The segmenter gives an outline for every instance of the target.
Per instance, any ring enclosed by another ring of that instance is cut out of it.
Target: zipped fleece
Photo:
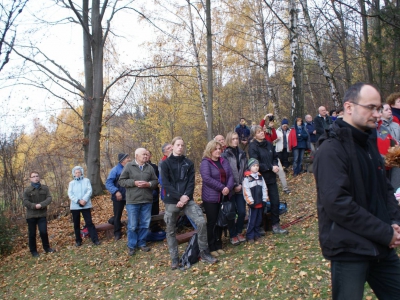
[[[161,179],[165,193],[163,201],[167,204],[177,204],[179,201],[181,196],[184,195],[188,196],[190,200],[193,200],[194,189],[195,185],[195,171],[193,162],[184,156],[174,156],[172,153],[167,159],[161,162]]]
[[[140,168],[136,161],[133,161],[126,164],[119,178],[118,182],[120,186],[126,188],[126,204],[135,204],[152,203],[153,199],[152,190],[158,187],[158,180],[156,175],[152,166],[146,163],[143,167],[143,170],[140,170]],[[150,183],[150,188],[140,188],[135,185],[135,181],[146,181]]]
[[[388,254],[390,250],[388,246],[393,236],[391,224],[400,222],[400,209],[394,197],[392,187],[385,177],[384,166],[376,145],[376,135],[364,133],[360,131],[354,133],[355,128],[341,120],[337,120],[330,128],[329,132],[320,138],[313,165],[313,172],[316,180],[317,190],[317,202],[319,229],[319,240],[323,255],[328,259],[335,260],[364,260],[380,258]],[[374,177],[374,186],[365,181],[365,176]],[[358,144],[354,140],[357,134]],[[372,190],[374,195],[368,194]],[[366,171],[371,174],[366,175]]]

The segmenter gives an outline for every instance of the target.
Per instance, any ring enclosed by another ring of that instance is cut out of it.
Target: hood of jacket
[[[84,171],[82,167],[80,166],[75,166],[72,170],[72,176],[74,179],[75,180],[80,180],[84,178]],[[80,170],[82,175],[79,178],[75,177],[75,170]]]

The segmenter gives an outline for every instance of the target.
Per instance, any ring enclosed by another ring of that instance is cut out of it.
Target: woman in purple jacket
[[[217,226],[216,224],[222,201],[225,200],[229,200],[229,195],[234,185],[234,180],[231,168],[229,162],[221,157],[221,151],[222,147],[220,143],[212,140],[207,145],[203,155],[203,159],[200,166],[200,173],[202,177],[202,195],[203,205],[207,218],[207,233],[209,249],[214,257],[224,254],[222,247],[222,228]],[[237,236],[234,221],[233,224],[229,224],[228,228],[230,232],[230,238]]]

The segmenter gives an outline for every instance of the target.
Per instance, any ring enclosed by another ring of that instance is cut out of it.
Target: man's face
[[[373,86],[366,85],[361,88],[357,104],[349,102],[346,102],[345,105],[346,112],[344,117],[346,122],[363,131],[370,129],[376,128],[377,119],[381,117],[379,110],[381,106],[381,100],[380,95],[377,90]]]
[[[386,120],[390,119],[392,116],[392,112],[389,104],[385,104],[383,105],[382,114],[382,118]]]
[[[147,155],[146,162],[150,161],[151,157],[151,155],[149,151],[147,149],[146,151]]]
[[[183,154],[184,152],[184,141],[182,140],[176,140],[174,144],[173,146],[172,144],[173,149],[173,153],[175,156],[179,156]]]
[[[312,121],[312,117],[310,115],[306,115],[308,116],[305,116],[305,119],[307,123],[313,122]]]
[[[282,127],[282,129],[286,131],[288,129],[288,125],[287,124],[283,124]]]
[[[323,117],[325,117],[327,115],[327,111],[325,107],[321,106],[319,109],[319,114]]]
[[[170,144],[166,146],[163,154],[167,156],[169,156],[172,152],[173,148],[174,147]]]
[[[218,135],[215,137],[215,141],[219,142],[223,147],[227,144],[225,144],[225,139],[222,135]]]
[[[243,119],[240,119],[240,123],[241,125],[245,125],[246,122],[245,119],[241,118]]]
[[[35,173],[32,173],[30,176],[30,181],[33,183],[38,183],[40,181],[40,177],[39,174]]]
[[[136,161],[140,164],[142,164],[146,163],[148,159],[148,155],[147,150],[143,149],[141,150],[137,153],[135,157]]]

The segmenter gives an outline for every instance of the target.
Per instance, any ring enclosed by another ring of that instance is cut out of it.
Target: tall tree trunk
[[[100,0],[92,0],[92,15],[91,19],[92,31],[92,44],[93,66],[93,102],[90,120],[89,131],[88,168],[88,177],[91,182],[94,196],[102,193],[103,189],[100,174],[100,138],[102,122],[103,105],[104,101],[103,88],[103,35],[101,22],[100,5]]]
[[[349,62],[347,50],[347,36],[343,13],[341,4],[339,2],[339,6],[340,12],[335,5],[337,2],[333,0],[331,0],[332,6],[335,13],[340,23],[340,38],[338,42],[339,42],[342,53],[344,66],[345,73],[345,77],[346,89],[350,87],[351,85],[351,76],[352,78]]]
[[[374,22],[375,22],[374,26],[375,28],[374,32],[375,38],[374,38],[376,46],[376,51],[374,51],[375,55],[377,59],[378,67],[378,77],[377,81],[379,90],[383,91],[383,63],[382,58],[383,60],[382,38],[382,33],[381,22],[379,18],[374,18]],[[381,11],[380,10],[380,0],[374,0],[374,11],[376,15],[380,15]]]
[[[91,38],[92,38],[89,32],[89,0],[83,0],[82,13],[83,24],[81,25],[87,27],[82,29],[83,33],[83,45],[84,65],[85,87],[85,92],[83,100],[84,101],[83,108],[83,134],[84,138],[83,143],[84,155],[84,159],[87,166],[88,164],[89,142],[89,136],[90,118],[92,110],[93,96],[93,63],[92,59]]]
[[[193,19],[191,9],[191,4],[190,0],[187,0],[188,6],[189,17],[190,27],[190,31],[193,48],[194,55],[196,63],[197,81],[198,86],[199,90],[202,109],[207,129],[209,127],[208,120],[208,116],[206,100],[203,88],[203,81],[201,71],[201,67],[198,48],[196,44],[196,42],[193,23]]]
[[[301,68],[299,58],[299,53],[298,30],[297,26],[298,24],[298,15],[296,1],[294,0],[289,0],[289,34],[290,50],[292,66],[292,72],[293,70],[291,87],[292,93],[292,109],[291,114],[292,118],[295,117],[299,117],[303,115],[302,110],[303,104],[300,97],[302,93],[301,92],[302,87],[301,84]]]
[[[335,108],[339,107],[341,103],[339,93],[337,89],[335,80],[332,73],[329,69],[324,57],[322,53],[318,38],[313,25],[312,26],[311,20],[309,14],[307,0],[300,0],[307,29],[309,33],[312,45],[311,45],[316,53],[318,61],[319,66],[329,86],[331,95]]]
[[[208,101],[208,120],[207,137],[209,141],[213,138],[213,70],[212,47],[212,40],[211,17],[211,0],[206,0],[206,16],[207,38],[207,77],[208,81],[207,85]]]
[[[264,79],[268,97],[272,104],[273,108],[273,112],[276,118],[276,119],[280,119],[280,114],[279,103],[277,99],[271,84],[270,82],[269,69],[269,60],[268,56],[269,52],[269,45],[267,44],[265,28],[265,22],[263,13],[262,8],[262,4],[261,0],[258,0],[258,25],[257,32],[259,33],[262,46],[262,54],[263,62],[261,66],[264,73]]]
[[[365,4],[365,0],[359,0],[359,4],[361,9],[361,15],[362,21],[363,33],[365,52],[365,58],[367,69],[367,79],[369,83],[373,83],[372,63],[371,56],[371,46],[369,42],[368,31],[368,26],[367,22]]]

